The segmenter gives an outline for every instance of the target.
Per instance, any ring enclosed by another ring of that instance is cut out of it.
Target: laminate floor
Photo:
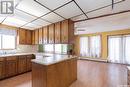
[[[79,60],[78,63],[78,77],[77,81],[76,81],[69,87],[125,87],[127,86],[123,86],[121,85],[126,85],[127,83],[127,70],[125,65],[114,64],[106,63],[96,62],[83,60]],[[8,79],[2,80],[0,82],[0,87],[32,87],[31,82],[31,72],[27,73],[13,77]]]

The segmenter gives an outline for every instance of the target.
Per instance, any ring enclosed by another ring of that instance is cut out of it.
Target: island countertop
[[[47,57],[41,55],[40,57],[40,54],[37,58],[36,56],[36,59],[33,59],[32,62],[44,65],[48,66],[46,65],[51,65],[57,63],[67,60],[75,58],[76,60],[77,56],[75,56],[69,55],[71,56],[67,55],[57,55],[55,54]]]

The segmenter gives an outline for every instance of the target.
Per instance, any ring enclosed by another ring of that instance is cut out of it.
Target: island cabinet
[[[0,79],[6,78],[5,77],[5,58],[0,58]]]
[[[54,33],[55,29],[54,28],[54,24],[52,24],[48,26],[49,32],[49,39],[48,40],[50,41],[47,41],[51,44],[55,43],[54,42],[54,37],[55,37]]]
[[[17,75],[17,58],[18,60],[17,56],[10,56],[12,57],[7,57],[6,59],[5,68],[6,72],[5,77],[9,77],[12,76]]]
[[[46,26],[47,27],[43,27],[43,44],[47,44],[48,42],[48,27]]]
[[[55,23],[55,43],[61,43],[61,23],[59,22],[57,23]]]
[[[61,22],[61,43],[74,43],[74,25],[73,21],[69,20],[65,20]]]
[[[39,30],[37,28],[35,31],[35,44],[38,44],[39,40]]]
[[[50,64],[41,61],[37,62],[39,61],[37,59],[35,63],[35,59],[33,62],[32,60],[32,87],[69,87],[73,82],[77,80],[77,60],[76,58],[72,59],[74,58],[70,59],[72,58],[66,60],[66,59],[63,61],[64,60],[60,61],[56,61],[54,62],[52,61],[56,59],[54,58],[55,59],[51,58],[52,59],[47,58],[46,60],[47,60],[51,61],[49,62]],[[63,59],[62,56],[61,59]],[[59,57],[58,60],[60,60]]]
[[[42,44],[43,42],[42,43],[43,37],[42,38],[43,34],[42,29],[43,31],[42,27],[40,30],[39,28],[39,42],[38,40],[39,44]]]
[[[31,71],[32,69],[32,65],[31,60],[35,58],[33,55],[28,55],[26,56],[27,60],[26,58],[26,65],[27,63],[26,67],[26,71]]]

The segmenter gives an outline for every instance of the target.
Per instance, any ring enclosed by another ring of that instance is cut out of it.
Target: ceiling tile
[[[39,17],[49,12],[49,10],[40,5],[33,0],[22,0],[18,6],[16,8],[24,11],[31,14]]]
[[[56,10],[55,12],[61,15],[66,18],[70,18],[80,14],[82,14],[81,10],[78,8],[74,2],[72,2],[67,5],[61,8]]]
[[[49,14],[42,17],[44,19],[49,21],[53,23],[64,20],[64,19],[57,15],[58,14],[53,13],[49,13]]]
[[[25,27],[29,27],[36,28],[40,28],[41,26],[31,23],[27,23],[29,24],[25,25]]]
[[[8,17],[4,20],[3,24],[11,25],[14,26],[19,27],[27,23],[26,21],[23,21],[13,17]]]
[[[50,23],[45,21],[42,19],[38,19],[34,21],[31,23],[41,26],[45,26],[50,24]]]
[[[83,11],[87,12],[101,7],[112,4],[112,0],[95,0],[97,1],[93,0],[75,0],[78,4],[83,10]],[[116,2],[121,1],[123,0],[114,0]]]
[[[37,18],[35,17],[21,11],[17,10],[15,10],[15,12],[14,17],[24,21],[29,22]]]
[[[72,0],[36,0],[39,2],[52,10],[56,9],[56,8],[61,6],[69,2],[70,1]]]

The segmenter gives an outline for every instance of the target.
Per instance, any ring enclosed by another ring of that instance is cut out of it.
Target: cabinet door
[[[62,21],[61,24],[61,42],[64,43],[68,43],[68,29],[69,25],[68,24],[68,20],[64,20],[66,21]]]
[[[32,43],[34,46],[35,42],[35,31],[32,31]]]
[[[5,58],[0,58],[0,79],[3,79],[5,76]]]
[[[26,30],[26,44],[27,44],[31,45],[32,43],[32,31],[28,30]]]
[[[19,44],[26,44],[26,30],[24,29],[19,29]]]
[[[43,42],[44,44],[48,43],[48,27],[44,27],[43,30]]]
[[[31,60],[33,59],[33,55],[27,55],[27,71],[33,70],[32,69],[32,64]]]
[[[54,43],[54,24],[50,24],[52,25],[49,25],[49,43]]]
[[[61,27],[60,22],[59,22],[55,24],[55,43],[60,43],[61,41]]]
[[[42,35],[43,35],[42,32],[43,34],[42,29],[43,28],[39,29],[39,44],[42,44],[42,38],[43,40]]]
[[[6,72],[6,77],[8,77],[13,76],[17,74],[17,57],[7,57],[6,60],[6,66],[5,64]]]
[[[38,38],[39,34],[38,36],[39,32],[38,30],[39,29],[35,30],[35,44],[38,44]]]
[[[26,72],[26,65],[27,67],[26,62],[26,56],[19,56],[18,61],[18,72],[19,74],[22,73]]]

